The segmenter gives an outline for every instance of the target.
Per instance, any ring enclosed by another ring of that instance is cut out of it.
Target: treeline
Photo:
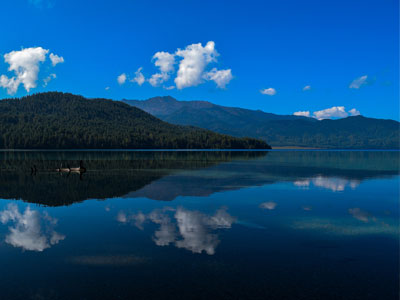
[[[263,141],[252,138],[237,138],[194,127],[173,125],[162,121],[139,109],[120,102],[104,99],[87,99],[83,97],[66,93],[51,92],[35,94],[17,99],[5,99],[0,102],[0,148],[5,149],[269,149],[269,145]]]

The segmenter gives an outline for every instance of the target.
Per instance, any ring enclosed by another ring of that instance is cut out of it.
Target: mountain
[[[148,149],[152,148],[159,149],[265,149],[270,148],[265,142],[251,138],[235,138],[230,136],[218,134],[211,131],[190,126],[182,126],[169,124],[137,108],[118,101],[103,99],[90,99],[67,93],[50,92],[36,94],[22,98],[6,99],[0,101],[0,149],[92,149],[96,148],[107,149]]]
[[[289,115],[278,115],[257,110],[220,106],[204,101],[179,101],[171,97],[166,97],[157,97],[142,101],[138,100],[122,100],[127,104],[137,107],[167,122],[182,125],[191,125],[221,133],[239,137],[246,136],[266,140],[272,147],[296,147],[356,149],[398,149],[400,142],[399,121],[378,119],[355,116],[334,120],[318,120],[311,118]]]

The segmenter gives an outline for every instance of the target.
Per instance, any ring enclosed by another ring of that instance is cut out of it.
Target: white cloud
[[[270,201],[272,202],[265,202],[260,204],[260,207],[264,209],[273,210],[276,208],[277,204],[278,203],[274,202]]]
[[[356,116],[360,115],[360,112],[354,108],[348,111],[351,116]]]
[[[311,88],[311,86],[309,85],[305,85],[307,86],[304,86],[302,90],[305,91],[312,89]]]
[[[56,74],[53,73],[51,74],[45,78],[43,80],[43,86],[46,87],[51,80],[56,78]]]
[[[313,112],[313,117],[319,120],[325,119],[340,118],[344,118],[350,116],[348,115],[355,116],[360,115],[360,112],[356,109],[354,108],[348,111],[346,111],[344,106],[335,106],[330,108],[318,111]],[[297,111],[299,112],[294,112],[293,115],[300,116],[311,117],[311,115],[310,111]]]
[[[294,112],[293,115],[298,116],[310,117],[310,111],[297,111],[299,112]]]
[[[225,88],[227,84],[231,81],[233,77],[231,71],[231,69],[222,70],[218,70],[214,67],[211,71],[204,73],[203,77],[207,80],[211,80],[215,82],[219,88]]]
[[[31,251],[38,251],[40,252],[56,244],[65,239],[65,236],[54,231],[52,227],[56,225],[57,220],[51,217],[46,213],[42,215],[37,211],[31,210],[29,206],[25,209],[24,213],[20,213],[18,207],[14,204],[9,204],[6,210],[0,212],[0,221],[4,224],[12,221],[15,225],[9,228],[10,233],[6,237],[5,242],[15,247],[19,247]],[[44,229],[42,229],[41,223],[44,224]]]
[[[150,84],[154,87],[161,85],[163,82],[167,81],[170,77],[169,73],[174,72],[175,57],[174,55],[167,52],[160,51],[162,52],[157,52],[152,58],[155,62],[155,66],[159,67],[160,71],[161,72],[153,74],[149,80],[148,80]]]
[[[315,118],[319,119],[318,120],[334,118],[344,118],[348,116],[348,114],[345,110],[345,107],[343,106],[335,106],[330,108],[314,112],[313,114]]]
[[[349,88],[358,89],[362,86],[366,84],[367,82],[368,76],[366,75],[365,75],[361,76],[362,77],[357,78],[350,83]]]
[[[142,71],[142,67],[141,67],[135,72],[135,76],[131,81],[131,82],[135,82],[140,86],[145,82],[145,78],[141,71]]]
[[[163,51],[155,53],[152,59],[155,60],[155,66],[159,67],[161,72],[166,73],[168,73],[174,71],[175,57],[174,55],[167,52],[163,52]]]
[[[207,81],[214,81],[218,88],[224,88],[233,78],[231,69],[219,70],[215,68],[206,71],[208,65],[213,62],[217,62],[216,57],[220,55],[215,48],[215,42],[209,41],[204,47],[201,43],[189,45],[182,49],[179,48],[173,53],[162,51],[157,52],[153,55],[152,60],[159,71],[150,76],[147,80],[153,87],[160,86],[176,74],[174,79],[175,87],[170,85],[162,87],[167,90],[175,88],[181,89],[196,86]],[[136,73],[136,77],[130,81],[136,82],[140,85],[147,81],[141,71],[141,67]],[[175,64],[178,64],[178,71],[175,70]]]
[[[155,73],[157,74],[153,74],[149,80],[148,80],[150,84],[154,87],[158,86],[162,83],[168,80],[169,79],[169,75],[166,73]]]
[[[216,57],[219,55],[215,48],[215,43],[212,41],[210,41],[203,47],[201,43],[189,45],[183,50],[179,49],[175,53],[178,57],[182,57],[182,59],[179,63],[179,68],[177,74],[177,76],[174,81],[178,89],[181,89],[193,86],[199,85],[202,81],[202,77],[205,67],[210,63],[216,61]]]
[[[52,53],[51,52],[50,56],[49,56],[53,66],[55,66],[60,63],[64,63],[64,58],[60,56],[56,55]]]
[[[121,73],[123,74],[120,74],[117,78],[118,83],[121,85],[122,85],[126,82],[127,78],[126,74],[125,73]]]
[[[262,94],[272,96],[276,94],[278,92],[273,88],[268,88],[264,89],[260,90],[260,91]]]
[[[108,85],[106,88],[105,86],[105,90],[109,90],[110,88]]]
[[[50,51],[41,47],[37,47],[35,48],[27,48],[17,51],[13,51],[8,53],[4,55],[5,62],[9,64],[8,71],[14,71],[15,76],[9,78],[5,75],[0,75],[0,86],[7,89],[8,94],[15,94],[17,91],[20,84],[22,84],[28,93],[33,87],[34,89],[37,85],[37,82],[39,70],[39,63],[46,61],[46,55]]]

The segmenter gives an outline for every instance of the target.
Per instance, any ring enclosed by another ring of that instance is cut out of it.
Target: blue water
[[[359,151],[187,152],[167,152],[70,151],[66,152],[0,152],[0,299],[323,299],[399,299],[399,152]],[[88,172],[81,174],[55,173],[60,164],[76,166],[82,159]],[[37,172],[30,172],[33,165],[37,166]]]

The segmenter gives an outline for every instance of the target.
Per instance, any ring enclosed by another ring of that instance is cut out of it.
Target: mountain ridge
[[[256,110],[222,106],[205,101],[179,101],[170,96],[164,97],[155,97],[145,100],[121,100],[124,102],[142,109],[167,122],[180,125],[190,125],[211,130],[220,133],[240,137],[248,136],[265,140],[273,147],[302,147],[336,149],[399,149],[399,122],[388,119],[377,119],[360,116],[352,116],[345,118],[333,120],[326,119],[322,120],[300,116],[288,115],[279,115]]]

